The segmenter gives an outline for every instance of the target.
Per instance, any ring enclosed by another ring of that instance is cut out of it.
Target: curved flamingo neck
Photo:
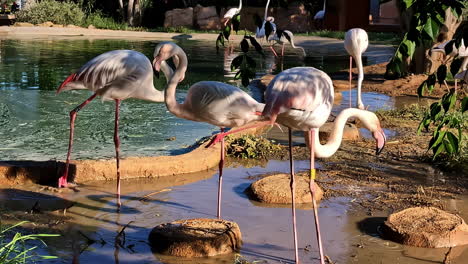
[[[242,7],[242,0],[240,0],[240,2],[238,10],[240,13],[240,11]]]
[[[334,127],[333,125],[332,131],[325,145],[320,144],[318,129],[316,129],[315,137],[314,152],[317,157],[322,158],[326,158],[332,156],[338,149],[341,144],[343,135],[344,128],[347,120],[351,117],[356,117],[362,120],[367,119],[367,111],[354,108],[347,108],[342,111],[337,117],[334,122]]]
[[[268,19],[267,18],[267,14],[270,1],[271,0],[268,0],[266,6],[264,16],[264,20]]]
[[[177,56],[178,66],[175,71],[171,78],[169,79],[167,87],[166,86],[164,97],[166,106],[170,112],[177,116],[181,118],[188,119],[193,119],[193,115],[190,111],[186,111],[183,104],[179,104],[176,99],[176,89],[179,82],[185,77],[185,73],[187,69],[188,63],[187,57],[185,53],[181,48],[177,46],[173,56]]]
[[[324,14],[326,10],[326,0],[324,0],[323,8]]]

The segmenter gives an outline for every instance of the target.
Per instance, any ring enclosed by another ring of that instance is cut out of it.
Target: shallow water
[[[91,95],[88,91],[69,91],[56,95],[55,91],[59,84],[71,73],[90,59],[106,51],[117,49],[133,49],[152,57],[153,50],[158,42],[153,41],[102,40],[70,39],[27,40],[6,39],[0,42],[0,129],[0,160],[34,160],[65,159],[68,144],[69,122],[69,112]],[[217,127],[203,123],[198,123],[176,118],[168,112],[163,104],[155,104],[132,99],[123,101],[121,108],[120,134],[122,143],[121,150],[123,156],[153,156],[182,153],[187,151],[186,147],[202,137],[207,136],[218,131]],[[113,133],[114,103],[110,102],[101,103],[98,99],[79,111],[76,124],[76,132],[72,159],[105,158],[114,158]],[[233,79],[233,74],[230,70],[230,62],[238,53],[230,54],[225,51],[216,52],[214,43],[178,39],[177,43],[188,53],[189,66],[185,81],[179,84],[178,100],[183,100],[187,88],[195,82],[203,80],[214,80],[240,85],[239,81]],[[299,66],[312,66],[331,72],[343,69],[347,61],[344,51],[337,51],[337,47],[323,48],[309,52],[310,57],[304,58],[296,52],[288,48],[284,59],[276,59],[269,50],[264,58],[252,53],[258,65],[257,77],[267,73],[277,73],[284,69]],[[364,61],[374,63],[388,55],[388,47],[376,47],[370,50]],[[373,105],[372,110],[381,105],[385,106],[390,99],[385,96],[364,94],[365,102]],[[155,85],[159,90],[165,85],[165,78],[155,79]],[[172,138],[176,140],[166,140]]]
[[[44,195],[31,199],[32,193],[14,196],[13,200],[0,199],[4,204],[8,203],[18,210],[32,207],[36,200],[44,208],[55,210],[58,204],[73,200],[76,204],[67,211],[67,215],[73,217],[73,228],[67,232],[68,236],[55,242],[49,241],[50,254],[58,255],[61,259],[52,263],[69,263],[72,256],[72,243],[83,249],[86,241],[78,231],[91,238],[105,243],[95,243],[82,252],[79,258],[80,263],[128,263],[201,263],[205,264],[226,263],[233,263],[234,255],[205,258],[189,259],[170,257],[152,253],[147,238],[152,228],[159,224],[181,219],[198,218],[215,218],[216,206],[217,172],[211,171],[150,180],[124,181],[122,185],[123,199],[123,208],[120,214],[116,213],[115,197],[112,190],[116,187],[114,182],[100,182],[80,187],[80,192],[59,194],[63,200]],[[222,219],[234,221],[239,224],[243,237],[243,244],[240,254],[250,261],[264,261],[258,263],[293,263],[294,259],[291,224],[290,207],[285,205],[275,206],[271,205],[267,206],[249,200],[244,191],[257,175],[274,172],[288,172],[288,161],[271,161],[246,168],[239,164],[232,164],[224,172]],[[394,263],[415,264],[441,263],[448,249],[425,249],[404,246],[381,238],[377,223],[381,223],[385,213],[379,213],[369,216],[364,212],[351,210],[352,200],[345,197],[327,199],[320,204],[319,213],[325,253],[336,263],[390,264]],[[308,205],[297,210],[300,263],[318,263],[318,254],[313,223],[313,214]],[[461,200],[447,200],[447,210],[457,210],[463,218],[468,218],[468,196]],[[463,264],[468,257],[468,246],[454,248],[451,253],[452,263]],[[115,251],[114,240],[117,233],[126,224],[126,247]],[[309,165],[307,161],[297,161],[295,165],[296,170],[307,170]],[[139,198],[156,191],[161,191],[151,196],[144,202]]]

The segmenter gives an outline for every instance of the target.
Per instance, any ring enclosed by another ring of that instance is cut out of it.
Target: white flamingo
[[[226,26],[229,21],[236,15],[239,14],[242,8],[242,0],[240,0],[239,3],[239,7],[237,8],[231,8],[225,13],[224,17],[225,23],[224,21],[224,26]]]
[[[440,44],[435,47],[431,49],[431,52],[440,52],[444,54],[444,56],[464,58],[459,70],[463,71],[467,70],[468,62],[468,48],[465,46],[463,38],[461,40],[460,46],[457,48],[454,41],[450,40]],[[445,47],[448,45],[452,45],[452,51],[448,54],[446,54]]]
[[[220,127],[221,131],[212,141],[209,146],[221,141],[221,153],[219,167],[218,198],[218,204],[217,217],[221,219],[221,207],[222,177],[224,161],[224,137],[229,134],[234,133],[249,128],[265,125],[270,122],[265,122],[235,130],[224,132],[224,128],[236,127],[245,125],[254,121],[266,120],[261,114],[264,105],[257,102],[249,95],[237,87],[229,85],[224,83],[212,81],[203,81],[195,83],[189,88],[185,101],[181,104],[177,103],[175,96],[177,84],[184,78],[188,63],[186,54],[179,46],[172,42],[162,42],[156,48],[154,55],[153,65],[156,71],[159,71],[162,62],[172,57],[178,61],[178,66],[169,82],[165,91],[165,102],[168,110],[176,116],[185,119],[200,122],[205,122]]]
[[[270,23],[272,27],[272,32],[276,31],[276,24],[274,24],[274,18],[270,16],[270,17],[267,16],[270,0],[268,0],[265,8],[264,19],[262,23],[261,27],[257,27],[256,32],[256,38],[260,39],[265,37],[266,33],[265,32],[265,26],[266,22],[270,22]]]
[[[277,122],[288,127],[289,133],[289,140],[291,175],[292,212],[295,255],[296,264],[299,262],[297,241],[295,207],[295,197],[294,168],[292,152],[291,133],[292,129],[307,131],[310,143],[311,170],[310,181],[310,187],[313,203],[315,224],[321,263],[324,264],[324,259],[315,194],[315,173],[314,156],[327,158],[335,153],[341,144],[344,127],[347,119],[351,117],[358,117],[363,123],[364,127],[370,130],[377,143],[376,151],[377,155],[384,148],[386,138],[377,116],[369,111],[352,108],[343,110],[337,117],[330,137],[325,145],[321,145],[319,139],[319,129],[327,120],[332,108],[334,96],[333,85],[329,76],[322,71],[311,67],[296,67],[284,71],[277,75],[267,87],[266,96],[266,104],[262,115],[269,117],[271,123]]]
[[[317,28],[317,24],[321,23],[320,24],[322,28],[323,26],[325,16],[326,8],[326,0],[324,0],[323,7],[323,9],[319,11],[315,14],[314,18],[313,18],[316,24],[316,26]]]
[[[352,65],[352,58],[354,57],[357,66],[358,72],[357,98],[357,104],[356,104],[359,109],[364,109],[364,105],[362,101],[361,95],[361,91],[362,83],[364,78],[364,74],[362,60],[362,53],[364,53],[368,46],[368,36],[365,30],[358,28],[354,28],[346,31],[344,43],[345,48],[350,55],[349,84],[350,82],[350,106],[351,104],[351,87],[352,71],[351,73]]]
[[[57,93],[68,90],[81,89],[87,89],[92,91],[93,95],[70,112],[70,130],[69,143],[66,161],[65,169],[58,183],[58,187],[67,187],[67,181],[74,134],[74,124],[76,119],[77,113],[97,96],[101,96],[102,100],[114,100],[116,104],[114,138],[117,166],[117,203],[120,208],[120,173],[119,162],[120,142],[118,133],[119,108],[121,100],[129,98],[135,98],[155,102],[164,102],[164,97],[163,92],[156,90],[153,83],[153,69],[150,61],[146,56],[139,52],[130,50],[114,50],[102,54],[89,61],[85,64],[77,71],[69,76],[58,88]],[[163,72],[168,75],[172,75],[172,70],[166,63],[163,67]]]

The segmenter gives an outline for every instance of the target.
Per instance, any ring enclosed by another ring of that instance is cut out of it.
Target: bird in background
[[[179,46],[172,42],[162,42],[155,48],[153,64],[155,70],[159,71],[162,63],[167,59],[172,58],[178,61],[176,69],[169,82],[165,90],[165,102],[168,109],[171,113],[178,117],[189,120],[208,123],[220,127],[221,133],[216,135],[207,147],[211,146],[221,141],[221,149],[219,167],[218,197],[217,218],[221,219],[222,178],[224,163],[224,137],[229,134],[235,133],[250,128],[262,126],[270,123],[261,115],[264,105],[257,102],[249,95],[237,87],[223,83],[214,81],[203,81],[193,84],[189,89],[183,103],[178,103],[175,96],[178,83],[183,80],[186,72],[188,63],[186,54]],[[264,121],[253,125],[225,132],[225,128],[237,127],[246,125],[254,121]]]
[[[301,49],[305,57],[306,55],[305,51],[303,47],[297,46],[294,43],[294,36],[292,32],[288,30],[278,30],[276,25],[274,22],[274,17],[270,16],[267,16],[270,0],[268,0],[265,9],[264,18],[262,22],[260,18],[256,18],[260,20],[257,21],[256,38],[261,39],[265,37],[268,43],[270,44],[269,47],[275,56],[275,57],[279,57],[273,46],[280,43],[282,46],[281,56],[284,56],[284,51],[285,45],[288,41],[294,49]]]
[[[295,67],[279,73],[268,86],[266,92],[266,104],[262,114],[270,119],[271,124],[276,122],[287,127],[289,132],[289,145],[291,176],[290,188],[291,186],[293,230],[295,254],[295,262],[299,263],[297,239],[295,205],[295,176],[292,149],[292,130],[306,131],[310,142],[310,189],[312,198],[317,238],[321,263],[325,264],[316,201],[315,179],[316,175],[314,162],[315,156],[324,158],[332,156],[337,150],[341,143],[344,129],[347,119],[355,117],[361,120],[365,128],[371,131],[376,141],[376,150],[377,154],[381,152],[385,144],[386,138],[376,114],[365,110],[350,108],[344,110],[336,117],[332,132],[326,144],[322,145],[319,140],[319,129],[327,120],[333,106],[334,92],[332,81],[326,73],[312,67]]]
[[[443,54],[447,57],[456,57],[463,58],[463,61],[460,67],[460,70],[463,71],[467,70],[468,62],[468,49],[465,45],[464,40],[462,37],[459,47],[457,48],[454,40],[449,40],[440,44],[436,46],[431,49],[431,52],[439,52]],[[446,47],[451,45],[450,50],[451,50],[447,55],[446,52]]]
[[[352,59],[355,59],[358,72],[357,97],[356,107],[360,109],[364,109],[364,105],[362,101],[361,92],[362,83],[364,78],[364,73],[362,61],[362,55],[366,50],[368,46],[368,36],[365,30],[358,28],[354,28],[347,31],[345,35],[344,45],[346,50],[350,56],[349,80],[350,94],[350,107],[351,105],[351,93],[352,71]]]
[[[225,13],[224,18],[224,26],[226,26],[227,25],[229,21],[231,21],[234,16],[240,13],[240,12],[242,8],[242,0],[240,0],[239,3],[239,7],[237,8],[231,8]]]
[[[102,54],[92,59],[82,66],[79,70],[67,77],[57,90],[57,94],[63,91],[82,89],[87,89],[94,92],[89,98],[75,108],[70,113],[70,129],[69,142],[65,168],[58,182],[58,187],[67,187],[68,183],[69,165],[73,144],[75,120],[79,111],[99,95],[103,101],[113,100],[115,103],[115,117],[114,140],[116,157],[117,175],[117,203],[120,208],[120,141],[118,133],[119,119],[119,109],[121,101],[128,98],[135,98],[153,102],[164,102],[164,93],[159,91],[154,87],[153,78],[153,68],[149,59],[143,54],[139,52],[131,50],[114,50]],[[173,70],[166,64],[162,66],[164,74],[171,75]]]
[[[314,19],[313,17],[315,24],[316,28],[323,28],[324,21],[326,9],[326,0],[324,0],[323,5],[323,9],[319,11],[315,14]]]

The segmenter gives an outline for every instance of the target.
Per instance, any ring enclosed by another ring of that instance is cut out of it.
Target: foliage
[[[26,241],[37,240],[41,242],[46,245],[40,238],[47,237],[55,237],[60,236],[55,234],[37,234],[23,235],[17,232],[10,240],[5,237],[12,233],[12,229],[13,229],[22,225],[27,221],[23,221],[12,226],[5,228],[0,226],[0,263],[7,263],[11,264],[22,263],[29,263],[33,262],[37,260],[45,260],[54,259],[58,257],[52,256],[39,256],[32,254],[37,247],[38,246],[28,247],[27,248]]]
[[[409,32],[406,32],[394,55],[391,60],[387,65],[385,76],[388,79],[393,79],[402,77],[408,74],[408,70],[405,66],[407,62],[412,60],[415,50],[419,47],[427,48],[430,47],[439,34],[439,30],[445,20],[445,10],[450,8],[455,17],[459,17],[462,13],[464,6],[464,2],[460,0],[398,0],[402,2],[401,6],[404,8],[404,11],[412,10],[412,17],[410,23],[410,28]]]
[[[367,32],[368,36],[370,42],[373,43],[392,44],[397,45],[401,42],[401,38],[398,34],[385,32]],[[318,31],[314,31],[305,33],[293,33],[296,35],[312,36],[332,38],[339,39],[343,40],[345,36],[345,32],[343,31],[316,30]]]
[[[108,17],[104,15],[101,12],[97,11],[99,12],[92,13],[87,16],[84,23],[83,22],[83,26],[88,27],[86,26],[92,25],[100,29],[124,30],[128,30],[130,29],[134,30],[139,28],[131,28],[125,23],[120,22],[116,22],[113,18]]]
[[[240,44],[243,53],[232,60],[231,65],[231,71],[238,69],[238,71],[233,79],[241,79],[243,86],[248,86],[250,80],[254,78],[256,73],[256,63],[254,59],[247,54],[250,48],[248,41],[249,39],[251,44],[255,49],[259,53],[263,55],[263,50],[260,44],[256,40],[255,38],[251,36],[245,35],[243,39]]]
[[[71,2],[66,1],[62,2],[51,0],[43,0],[35,4],[32,8],[22,9],[16,13],[18,23],[19,22],[27,22],[35,24],[43,23],[49,21],[55,24],[70,25],[68,24],[78,25],[82,25],[85,18],[85,15],[81,8],[78,4]]]
[[[252,135],[244,135],[240,137],[236,137],[230,136],[226,137],[227,149],[227,155],[238,158],[247,158],[262,159],[266,158],[270,155],[274,154],[281,151],[281,146],[272,142],[265,138]]]

